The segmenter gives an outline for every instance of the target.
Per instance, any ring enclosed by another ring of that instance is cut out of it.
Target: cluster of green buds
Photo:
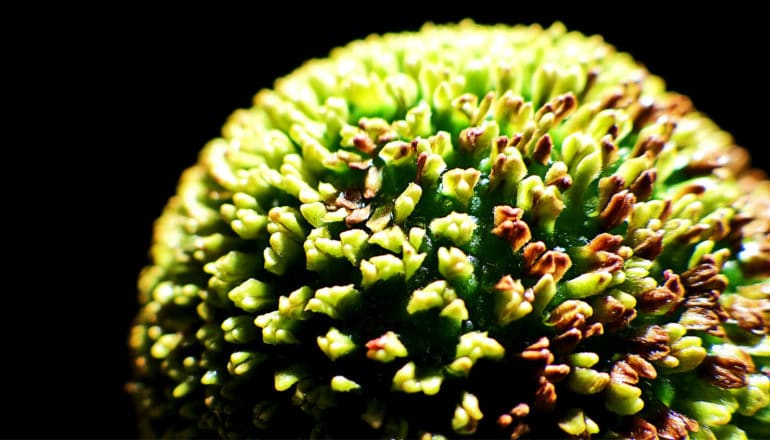
[[[483,26],[465,22],[455,25],[427,25],[418,32],[373,36],[333,51],[329,58],[311,61],[256,95],[253,107],[234,112],[219,137],[205,146],[198,162],[183,174],[177,191],[156,223],[151,260],[139,279],[140,307],[130,338],[135,375],[128,387],[136,402],[142,433],[147,436],[372,437],[437,439],[456,436],[519,438],[737,439],[770,437],[770,180],[749,165],[748,154],[682,96],[665,90],[663,81],[599,38],[566,31],[563,26]]]

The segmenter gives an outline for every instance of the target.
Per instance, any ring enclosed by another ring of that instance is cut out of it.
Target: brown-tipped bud
[[[540,385],[538,387],[535,393],[534,402],[534,407],[539,410],[544,411],[552,411],[555,406],[557,398],[556,390],[554,384],[548,381],[543,377],[541,377]]]
[[[521,353],[522,360],[542,362],[546,365],[550,364],[554,361],[554,357],[549,349],[550,345],[550,341],[545,337],[541,337],[538,341],[525,348]]]
[[[634,203],[636,202],[636,198],[633,193],[629,193],[628,190],[624,190],[611,197],[607,205],[599,215],[599,220],[600,224],[604,230],[610,230],[620,225],[627,218],[630,213]]]
[[[549,134],[545,134],[537,141],[534,148],[532,152],[532,159],[537,162],[543,165],[547,165],[550,160],[551,154],[553,147],[553,142]]]
[[[367,205],[362,208],[355,209],[347,216],[345,218],[345,222],[346,226],[350,227],[356,225],[365,221],[370,217],[371,211],[371,205]]]
[[[649,151],[654,157],[658,155],[663,148],[665,144],[665,139],[656,135],[652,135],[641,139],[637,142],[630,155],[630,157],[638,157],[643,155]]]
[[[335,206],[345,208],[350,210],[354,210],[359,208],[362,200],[362,194],[359,190],[352,189],[352,190],[341,192],[335,201]]]
[[[417,156],[416,167],[416,171],[415,182],[419,184],[421,182],[422,178],[424,172],[428,157],[428,153],[422,152]]]
[[[366,154],[372,154],[377,149],[376,145],[367,135],[363,134],[359,134],[353,137],[353,144],[356,149]]]
[[[753,361],[750,355],[740,348],[733,345],[724,344],[712,347],[714,354],[708,356],[699,367],[702,376],[713,384],[721,388],[730,389],[744,387],[747,383],[747,375],[756,371]]]
[[[582,332],[576,328],[572,328],[552,339],[552,346],[555,352],[560,353],[568,353],[573,351],[577,345],[583,338]]]
[[[666,281],[663,286],[645,292],[640,295],[638,299],[639,303],[639,308],[646,313],[658,314],[667,312],[677,305],[681,301],[685,291],[680,281],[680,277],[669,270],[665,270],[664,275]]]
[[[513,251],[517,251],[531,239],[531,233],[529,227],[521,218],[523,211],[519,208],[513,208],[506,205],[495,207],[494,216],[494,229],[491,231],[496,235],[509,242]]]
[[[605,251],[615,253],[618,251],[623,242],[623,237],[618,235],[614,235],[607,233],[601,233],[594,238],[590,243],[585,246],[586,250],[593,252]]]
[[[598,206],[602,208],[606,207],[609,202],[611,197],[621,191],[625,187],[626,181],[622,176],[616,175],[612,175],[610,176],[599,180],[599,202]]]
[[[623,241],[623,237],[606,233],[602,233],[597,236],[588,244],[580,249],[581,258],[583,258],[589,262],[589,270],[593,271],[600,270],[608,272],[614,272],[623,268],[624,260],[618,253]]]
[[[640,417],[636,416],[632,418],[630,429],[628,433],[628,438],[636,440],[656,440],[659,438],[657,428],[652,424]]]
[[[694,330],[707,331],[713,334],[715,333],[722,333],[720,326],[721,321],[718,314],[714,311],[710,309],[702,307],[690,307],[680,316],[679,323],[689,330]]]
[[[663,251],[663,239],[664,231],[658,231],[652,232],[645,237],[641,243],[634,248],[634,255],[649,260],[653,260]]]
[[[695,293],[706,292],[710,290],[715,290],[721,293],[727,288],[728,280],[724,275],[720,274],[718,269],[714,264],[708,263],[702,263],[689,270],[681,274],[682,281],[688,292],[691,295]]]
[[[649,362],[640,356],[636,354],[630,354],[626,356],[626,360],[631,367],[636,371],[639,376],[648,379],[655,379],[657,376],[657,372],[653,365]]]
[[[594,311],[594,319],[602,323],[604,328],[614,331],[624,328],[636,317],[637,313],[635,309],[631,308],[627,308],[617,299],[610,295],[605,295],[594,300],[592,304]]]
[[[665,440],[678,440],[688,438],[690,432],[699,432],[699,426],[698,422],[672,410],[668,410],[662,415],[661,420],[657,422],[658,438]]]
[[[657,325],[653,325],[648,327],[643,333],[635,337],[633,340],[636,345],[636,351],[647,360],[652,361],[663,359],[670,354],[670,345],[669,347],[670,338],[668,332],[662,327]]]
[[[543,374],[547,380],[554,383],[558,383],[568,376],[570,372],[570,366],[566,364],[558,364],[556,365],[547,365],[544,370]]]
[[[710,174],[717,168],[727,165],[729,158],[720,151],[709,151],[690,160],[685,169],[686,174],[690,177],[696,177]]]
[[[551,274],[555,281],[559,281],[567,270],[571,267],[572,263],[568,254],[560,251],[547,251],[544,243],[539,241],[537,242],[531,242],[524,247],[523,252],[524,261],[528,275],[535,276],[542,276],[547,274]]]
[[[601,139],[601,145],[602,165],[605,169],[615,162],[619,156],[619,149],[616,144],[612,142],[612,137],[609,135],[606,136]]]
[[[631,192],[636,196],[637,200],[646,201],[652,193],[655,182],[657,178],[657,171],[653,168],[644,171],[634,180],[630,187]]]
[[[558,124],[562,120],[571,114],[577,107],[577,99],[571,91],[555,98],[552,102],[554,117],[554,125]]]
[[[582,328],[585,324],[587,319],[593,315],[593,308],[587,303],[580,300],[567,300],[558,305],[555,309],[552,310],[546,322],[558,330],[563,331],[574,328]]]
[[[753,299],[738,295],[730,295],[724,298],[723,305],[730,318],[735,320],[740,327],[755,334],[768,334],[768,324],[770,324],[770,299],[766,298]]]
[[[683,95],[677,94],[671,94],[665,108],[665,113],[672,116],[677,119],[685,115],[693,110],[693,106],[692,102],[689,97]]]
[[[604,325],[600,322],[595,322],[586,326],[582,332],[584,340],[585,339],[589,338],[595,335],[600,335],[604,334]]]

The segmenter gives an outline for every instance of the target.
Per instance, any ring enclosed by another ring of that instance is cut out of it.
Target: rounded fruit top
[[[236,111],[181,179],[178,189],[156,224],[150,264],[139,278],[140,308],[130,338],[135,374],[130,386],[145,435],[283,437],[524,437],[741,438],[770,435],[770,184],[761,172],[749,168],[748,154],[681,95],[666,91],[662,80],[599,38],[566,31],[563,26],[483,26],[465,22],[446,26],[427,25],[419,32],[373,36],[332,51],[329,58],[311,61],[256,95],[253,108]]]

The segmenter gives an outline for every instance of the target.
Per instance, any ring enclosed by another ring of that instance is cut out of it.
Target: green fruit
[[[204,147],[198,163],[186,171],[155,228],[150,264],[139,281],[141,308],[130,337],[135,373],[130,386],[144,435],[283,437],[527,437],[740,438],[770,436],[770,182],[748,166],[748,154],[682,96],[665,90],[663,81],[598,38],[565,31],[563,27],[488,27],[466,22],[450,26],[426,26],[420,32],[374,36],[333,51],[329,59],[313,60],[256,95],[254,107],[234,112],[219,137]]]

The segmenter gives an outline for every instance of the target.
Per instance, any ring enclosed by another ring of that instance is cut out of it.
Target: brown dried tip
[[[653,260],[663,251],[663,239],[664,231],[660,230],[651,233],[638,245],[634,249],[634,255],[649,260]]]
[[[531,239],[531,232],[527,224],[521,218],[523,211],[519,208],[513,208],[507,205],[496,206],[494,212],[494,228],[492,232],[510,243],[513,251],[517,251]]]
[[[477,127],[470,127],[463,130],[460,134],[459,139],[460,147],[464,150],[471,153],[484,146],[479,145],[479,140],[484,133],[484,129]]]
[[[714,263],[702,263],[681,274],[681,279],[689,295],[707,292],[711,290],[715,290],[720,293],[726,289],[728,282],[727,277],[719,273],[719,270]]]
[[[670,339],[668,333],[663,327],[657,325],[653,325],[646,328],[645,332],[632,339],[636,346],[636,351],[647,360],[652,361],[662,359],[670,354],[670,349],[669,345]]]
[[[619,149],[616,144],[612,142],[612,139],[609,135],[602,138],[601,143],[601,148],[602,160],[603,168],[606,168],[617,160],[619,155]]]
[[[554,125],[558,124],[563,119],[570,115],[577,107],[577,99],[571,91],[555,98],[552,102],[554,117]]]
[[[638,140],[630,155],[632,158],[641,156],[649,153],[652,157],[656,157],[662,150],[667,140],[661,136],[655,135],[651,135],[639,140]]]
[[[606,233],[601,233],[583,248],[588,258],[591,262],[589,270],[593,271],[600,270],[610,272],[614,272],[623,268],[624,262],[623,257],[618,254],[623,241],[623,237]]]
[[[683,440],[689,437],[689,432],[695,432],[699,431],[699,426],[698,422],[672,410],[667,410],[663,416],[661,421],[657,423],[658,436],[660,439],[671,440]]]
[[[563,380],[570,372],[570,366],[566,364],[558,364],[556,365],[547,365],[544,369],[544,377],[549,381],[553,383],[557,383]]]
[[[622,176],[612,175],[599,180],[599,207],[605,208],[609,202],[611,197],[621,191],[625,187],[626,181]]]
[[[512,424],[514,425],[510,438],[515,439],[527,433],[530,429],[528,424],[524,423],[521,419],[525,418],[530,412],[529,404],[523,403],[519,403],[507,413],[501,415],[497,420],[498,427],[502,430],[505,429]]]
[[[646,201],[651,196],[657,176],[657,170],[653,168],[643,171],[634,181],[630,187],[631,192],[636,196],[637,200],[642,201]]]
[[[685,173],[690,177],[696,177],[711,174],[714,169],[727,165],[728,157],[719,151],[710,151],[692,158],[685,168]]]
[[[591,306],[584,301],[572,299],[565,301],[560,304],[550,312],[547,322],[559,331],[563,331],[574,328],[582,328],[585,324],[587,320],[593,313]]]
[[[768,324],[767,320],[770,315],[770,299],[765,298],[755,299],[749,298],[739,295],[731,295],[727,300],[727,305],[725,309],[729,316],[737,322],[741,328],[758,335],[768,333]]]
[[[362,193],[357,189],[351,189],[340,193],[335,202],[335,206],[352,210],[358,209],[361,201],[362,201]]]
[[[363,134],[357,134],[353,139],[353,143],[355,148],[360,151],[366,154],[370,154],[374,152],[377,148],[375,144],[367,135]]]
[[[365,221],[369,218],[371,211],[371,205],[367,205],[362,208],[355,209],[345,218],[345,222],[346,226],[351,227]]]
[[[639,381],[639,377],[653,379],[657,377],[657,372],[652,364],[645,360],[641,356],[634,354],[628,354],[624,360],[617,361],[613,366],[610,372],[610,380],[614,383],[623,383],[631,385],[636,385]]]
[[[604,328],[609,330],[616,331],[626,327],[632,320],[636,318],[637,312],[632,308],[628,309],[617,299],[610,295],[606,295],[593,300],[594,319],[602,323]]]
[[[628,438],[635,440],[658,440],[658,432],[656,427],[642,418],[634,415],[631,422],[631,426],[628,433]]]
[[[536,361],[544,363],[546,365],[550,364],[554,361],[554,357],[549,349],[550,343],[547,337],[541,337],[538,341],[525,348],[521,353],[522,359],[529,361]]]
[[[627,190],[624,190],[614,195],[613,195],[607,205],[599,215],[599,223],[604,230],[610,230],[620,225],[628,216],[631,212],[633,205],[636,201],[636,197]]]
[[[424,171],[428,156],[427,152],[422,152],[417,156],[416,167],[416,172],[415,183],[420,184]]]
[[[570,267],[572,263],[568,254],[560,251],[546,251],[546,246],[542,241],[532,242],[526,245],[523,250],[523,255],[527,274],[533,276],[542,276],[547,274],[551,274],[554,280],[558,282]]]
[[[745,260],[741,261],[741,268],[744,274],[748,277],[770,277],[770,235],[765,235],[760,242],[754,243],[757,249],[755,253]]]
[[[579,342],[583,339],[583,334],[580,329],[572,328],[553,338],[552,345],[555,352],[560,353],[568,353],[574,350]]]
[[[539,379],[538,389],[535,391],[534,404],[535,408],[542,411],[552,411],[555,406],[557,398],[556,390],[554,384],[550,382],[542,375]]]
[[[747,383],[747,375],[756,371],[752,358],[746,352],[739,348],[733,346],[732,350],[723,352],[716,355],[711,355],[706,358],[699,368],[702,376],[713,384],[721,388],[730,389],[744,387]]]
[[[684,295],[685,291],[678,275],[674,274],[671,270],[665,270],[664,275],[665,281],[664,285],[641,294],[638,299],[639,303],[639,308],[646,313],[655,313],[666,309],[670,310],[681,301]]]
[[[553,142],[549,134],[544,134],[536,143],[534,149],[532,153],[532,159],[537,162],[543,165],[547,165],[550,159],[551,154],[553,147]]]

